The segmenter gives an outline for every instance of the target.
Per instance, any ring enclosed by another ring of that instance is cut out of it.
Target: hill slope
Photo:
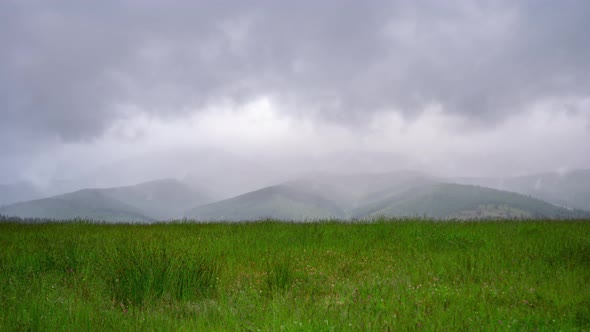
[[[197,192],[182,182],[175,180],[158,180],[131,186],[101,189],[88,189],[43,199],[9,205],[0,209],[0,214],[10,216],[63,219],[82,218],[112,221],[143,221],[176,219],[183,217],[200,220],[250,220],[266,218],[285,220],[307,220],[337,218],[342,219],[381,216],[397,217],[408,216],[423,216],[442,219],[449,218],[475,219],[480,218],[558,218],[589,217],[590,213],[557,206],[535,198],[511,192],[470,185],[446,183],[441,180],[421,173],[404,171],[380,174],[332,175],[317,174],[250,192],[239,196],[212,203],[207,195]],[[582,181],[578,181],[575,188],[573,183],[561,180],[562,186],[578,193],[589,187]],[[530,184],[532,180],[527,178],[518,183]],[[540,186],[537,181],[537,188],[553,188],[554,186]],[[542,179],[554,179],[550,175]],[[578,194],[577,199],[586,197]]]
[[[150,221],[153,219],[143,215],[140,211],[133,207],[118,201],[104,194],[101,190],[93,189],[86,189],[62,195],[19,203],[0,208],[0,214],[8,216],[15,216],[25,218],[44,218],[66,220],[80,218],[84,219],[114,221]]]
[[[390,173],[367,174],[337,175],[316,174],[285,183],[283,184],[301,191],[312,193],[334,202],[340,206],[343,210],[349,213],[354,209],[360,206],[368,204],[374,200],[393,195],[417,186],[435,183],[436,179],[422,173],[410,171],[388,172]]]
[[[197,204],[203,204],[211,201],[207,195],[198,192],[177,180],[166,179],[142,183],[132,186],[98,189],[85,189],[61,195],[9,205],[0,209],[0,214],[28,218],[40,218],[63,219],[83,218],[87,219],[113,221],[144,221],[177,219],[182,217],[185,210]]]
[[[435,218],[458,218],[462,219],[491,218],[568,218],[588,216],[588,214],[578,211],[571,211],[537,199],[514,193],[476,186],[445,183],[434,184],[416,187],[404,192],[356,209],[353,213],[355,217],[378,216],[423,216]]]
[[[197,207],[187,211],[186,217],[198,220],[225,220],[229,221],[250,220],[269,218],[284,220],[295,220],[337,218],[345,218],[346,214],[337,204],[323,197],[312,192],[302,190],[286,185],[277,185],[244,194],[236,197]]]
[[[590,170],[578,170],[565,173],[556,173],[558,172],[536,174],[516,177],[498,178],[460,178],[455,181],[459,183],[479,185],[502,190],[510,191],[535,197],[557,205],[590,211]]]
[[[476,186],[446,183],[438,179],[414,172],[395,172],[391,173],[368,175],[332,176],[314,175],[277,185],[211,204],[197,207],[187,212],[186,217],[202,220],[246,220],[266,218],[293,220],[332,218],[361,218],[379,216],[401,217],[406,216],[425,216],[435,218],[457,218],[466,219],[489,218],[562,218],[589,217],[588,213],[566,209],[540,200],[515,193]]]
[[[206,194],[194,190],[187,185],[177,180],[171,179],[165,179],[142,183],[138,185],[103,189],[99,190],[106,195],[128,205],[132,206],[146,215],[154,219],[161,220],[177,219],[183,217],[185,211],[194,206],[211,202],[211,198]]]

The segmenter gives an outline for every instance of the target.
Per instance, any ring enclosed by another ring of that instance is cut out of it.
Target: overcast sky
[[[2,0],[0,4],[0,183],[27,180],[43,183],[88,174],[116,162],[142,156],[187,155],[203,160],[216,153],[231,155],[245,167],[258,167],[286,175],[314,170],[381,171],[412,168],[441,175],[511,175],[542,171],[590,168],[590,0],[473,1],[217,1],[52,1]],[[170,157],[170,168],[161,162],[161,173],[180,178],[195,170]]]

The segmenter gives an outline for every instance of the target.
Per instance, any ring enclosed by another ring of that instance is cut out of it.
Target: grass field
[[[0,330],[189,330],[313,331],[374,330],[590,330],[590,222],[475,222],[379,221],[359,224],[330,222],[306,224],[268,222],[220,224],[103,225],[82,223],[0,224]]]

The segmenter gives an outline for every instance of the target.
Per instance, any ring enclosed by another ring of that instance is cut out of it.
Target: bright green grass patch
[[[104,272],[104,280],[108,280],[112,297],[114,301],[127,305],[142,305],[147,301],[162,299],[181,301],[197,300],[215,288],[218,275],[218,269],[215,259],[210,259],[199,254],[192,253],[188,250],[170,249],[164,244],[159,245],[145,244],[136,241],[117,248],[116,252],[109,256],[110,263]]]
[[[0,330],[269,330],[306,331],[411,330],[590,330],[590,222],[469,222],[385,221],[355,224],[334,222],[299,224],[273,222],[222,224],[101,225],[83,223],[65,224],[0,224]]]

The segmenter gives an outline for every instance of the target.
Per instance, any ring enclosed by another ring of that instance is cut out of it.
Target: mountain
[[[444,219],[449,218],[469,219],[486,218],[561,218],[588,217],[589,214],[556,206],[543,201],[515,193],[476,186],[447,183],[443,180],[420,173],[406,171],[380,174],[335,175],[315,174],[274,186],[268,187],[218,202],[194,208],[187,212],[186,217],[198,220],[247,220],[265,218],[292,220],[338,218],[360,218],[380,216],[394,217],[421,216]]]
[[[460,219],[499,218],[561,218],[588,217],[590,214],[579,211],[573,211],[547,203],[541,200],[514,193],[476,186],[447,183],[437,183],[415,187],[400,193],[358,208],[352,214],[356,217],[391,216],[399,217],[404,216],[420,216],[443,219],[455,218]]]
[[[270,218],[284,220],[311,220],[337,218],[342,219],[383,216],[392,217],[409,217],[422,216],[443,219],[455,218],[464,219],[493,218],[563,218],[590,217],[590,213],[572,208],[561,200],[584,206],[585,192],[590,186],[585,172],[578,172],[563,176],[547,174],[503,180],[502,186],[523,191],[534,190],[537,196],[542,196],[552,203],[527,195],[469,184],[451,183],[447,180],[412,171],[399,171],[379,174],[352,174],[336,175],[320,173],[309,174],[297,179],[266,187],[231,198],[213,202],[210,196],[181,181],[169,179],[146,182],[131,186],[96,189],[86,189],[47,198],[13,204],[0,208],[0,214],[10,216],[62,219],[82,218],[111,221],[145,221],[178,219],[184,217],[199,220],[226,220],[231,221]],[[467,179],[471,181],[494,185],[495,179]]]
[[[458,183],[479,185],[497,189],[509,191],[531,196],[561,206],[585,210],[590,212],[590,170],[577,170],[569,172],[561,173],[553,172],[514,177],[498,178],[463,178],[455,179]]]
[[[40,192],[31,184],[26,182],[16,182],[18,183],[4,184],[0,185],[0,207],[6,205],[29,200],[40,198],[41,196]]]
[[[192,189],[189,185],[174,179],[166,179],[147,182],[132,186],[109,188],[99,190],[109,197],[135,208],[151,218],[159,220],[179,219],[183,217],[185,211],[193,206],[208,203],[212,201],[211,197],[207,194]]]
[[[336,175],[318,173],[309,175],[292,181],[286,182],[284,185],[295,188],[300,191],[310,192],[330,200],[338,204],[348,214],[357,207],[368,204],[374,200],[379,199],[385,196],[390,196],[417,186],[434,183],[439,180],[433,177],[423,173],[411,171],[397,171],[393,172],[372,174],[358,174]]]
[[[196,204],[203,204],[211,201],[208,195],[194,190],[187,185],[177,180],[167,179],[142,183],[132,186],[119,187],[100,189],[85,189],[66,194],[9,205],[0,209],[0,214],[8,216],[15,216],[27,218],[71,219],[78,218],[111,221],[145,221],[177,219],[182,217],[185,211]]]
[[[274,184],[285,179],[282,175],[282,170],[269,167],[248,156],[241,156],[217,149],[199,149],[180,148],[143,154],[104,164],[97,168],[68,180],[57,183],[58,189],[53,194],[68,192],[83,188],[100,188],[128,186],[156,179],[166,178],[172,175],[191,187],[202,188],[207,188],[209,194],[217,198],[225,198]]]
[[[7,216],[15,216],[23,218],[43,218],[63,220],[77,219],[78,218],[95,220],[116,221],[152,221],[152,219],[142,214],[138,209],[109,197],[103,191],[96,189],[85,189],[79,191],[47,198],[18,203],[6,206],[0,209],[0,214]]]
[[[337,204],[311,191],[302,190],[286,185],[276,185],[210,204],[199,206],[188,211],[185,216],[197,220],[220,220],[229,221],[254,220],[268,218],[283,220],[294,220],[340,218],[345,218],[346,214]]]

